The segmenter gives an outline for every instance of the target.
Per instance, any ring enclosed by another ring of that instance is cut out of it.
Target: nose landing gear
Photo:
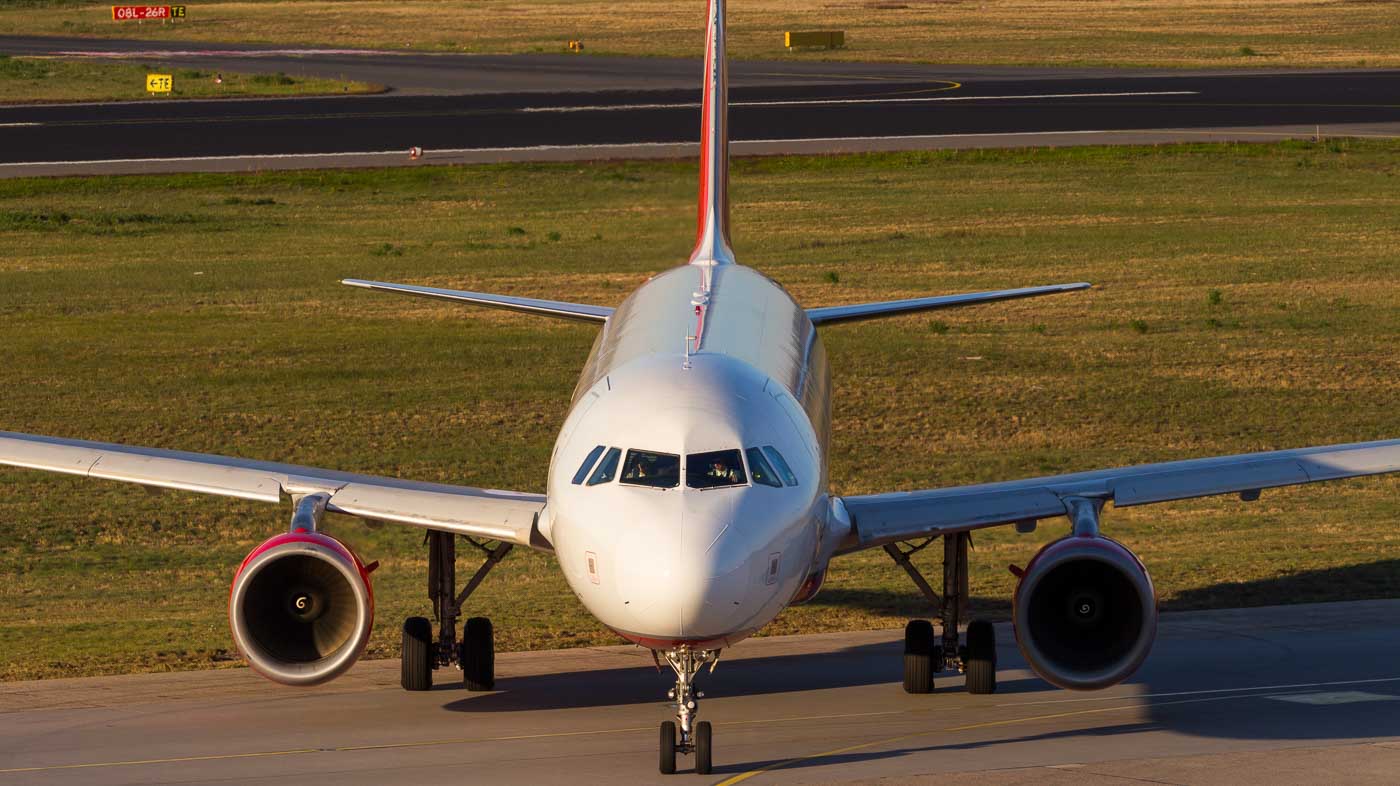
[[[710,774],[712,770],[712,756],[711,752],[712,728],[708,721],[695,721],[698,711],[698,702],[705,694],[694,689],[694,677],[707,663],[713,669],[718,660],[720,650],[696,650],[687,645],[682,645],[661,653],[676,674],[676,684],[667,697],[675,701],[676,721],[664,721],[660,727],[659,769],[662,774],[674,774],[676,770],[676,754],[694,754],[696,774]]]

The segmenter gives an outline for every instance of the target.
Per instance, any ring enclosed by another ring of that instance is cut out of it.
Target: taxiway
[[[476,694],[449,683],[422,694],[399,690],[397,660],[361,663],[339,682],[301,691],[269,684],[244,669],[0,684],[0,784],[379,783],[412,781],[494,783],[929,783],[956,772],[965,783],[1178,783],[1243,785],[1312,782],[1323,771],[1347,783],[1390,783],[1400,766],[1400,600],[1164,614],[1157,647],[1141,672],[1128,683],[1100,693],[1071,693],[1051,688],[1024,669],[1007,625],[998,625],[1000,691],[989,696],[968,696],[956,675],[944,675],[931,696],[902,693],[898,630],[753,639],[728,652],[713,675],[702,675],[702,715],[715,723],[715,774],[704,779],[686,772],[667,778],[656,773],[656,725],[670,715],[662,698],[671,678],[656,672],[646,651],[627,646],[499,655],[497,692]]]

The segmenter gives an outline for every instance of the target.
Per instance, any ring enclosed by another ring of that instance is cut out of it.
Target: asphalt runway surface
[[[547,56],[499,56],[306,53],[294,56],[283,50],[179,50],[207,68],[228,58],[269,67],[337,68],[348,57],[364,69],[421,86],[455,78],[459,95],[389,93],[381,96],[193,101],[152,100],[131,103],[0,107],[0,176],[504,161],[688,156],[697,150],[700,63],[682,60]],[[731,93],[731,131],[736,154],[1211,140],[1261,140],[1291,136],[1400,136],[1400,72],[1171,73],[977,68],[864,64],[735,62]],[[148,43],[84,42],[85,47],[109,47],[108,55],[130,56]],[[79,41],[29,43],[31,49],[73,53]],[[0,39],[0,51],[17,51],[16,39]],[[411,162],[407,151],[416,146],[426,154]]]
[[[656,771],[656,726],[672,714],[662,698],[672,679],[656,672],[646,651],[626,646],[498,655],[497,692],[469,694],[456,681],[422,694],[399,689],[397,660],[361,663],[339,680],[316,689],[291,689],[267,683],[244,669],[0,684],[0,784],[380,783],[934,783],[956,772],[959,783],[1189,783],[1193,784],[1394,783],[1400,758],[1400,601],[1387,600],[1164,615],[1156,649],[1131,682],[1098,693],[1071,693],[1052,688],[1024,669],[1007,625],[998,625],[999,692],[981,697],[965,694],[958,675],[942,675],[932,695],[906,695],[900,685],[901,642],[898,630],[748,640],[727,654],[714,673],[701,675],[701,716],[714,722],[715,773],[701,778],[685,756],[675,777]]]

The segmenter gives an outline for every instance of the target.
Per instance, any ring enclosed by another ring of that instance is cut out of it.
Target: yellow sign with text
[[[148,92],[153,93],[171,93],[173,85],[173,76],[169,74],[147,74],[146,87]]]

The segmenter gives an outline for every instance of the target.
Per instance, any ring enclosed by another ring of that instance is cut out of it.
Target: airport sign
[[[185,6],[126,5],[120,6],[113,5],[112,10],[112,17],[114,21],[147,20],[164,20],[174,18],[183,18],[185,14]]]
[[[146,87],[148,92],[153,93],[171,93],[173,86],[173,76],[169,74],[147,74]]]

